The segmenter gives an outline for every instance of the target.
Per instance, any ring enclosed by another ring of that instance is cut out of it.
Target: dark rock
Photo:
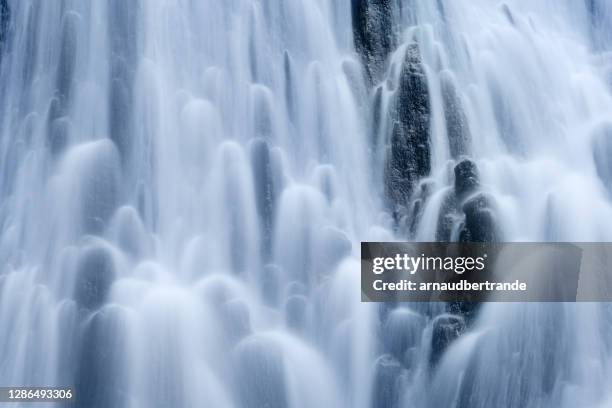
[[[0,0],[0,54],[5,48],[5,44],[8,38],[10,23],[11,15],[11,11],[7,0]],[[1,62],[1,55],[0,60]]]
[[[253,83],[260,83],[264,82],[262,76],[262,69],[259,68],[262,63],[261,58],[258,58],[258,43],[257,20],[255,8],[251,8],[248,23],[248,28],[249,32],[247,41],[248,47],[248,58],[251,77]]]
[[[294,96],[294,79],[295,75],[293,71],[293,62],[291,57],[287,50],[285,51],[283,57],[283,63],[285,78],[285,93],[286,105],[288,113],[289,118],[291,122],[295,122],[296,114],[296,102]]]
[[[420,198],[416,198],[416,199],[412,201],[411,206],[407,220],[409,222],[408,229],[407,233],[412,237],[417,230],[421,215],[424,208],[424,200]]]
[[[509,4],[504,3],[501,5],[501,9],[506,18],[507,18],[508,22],[514,26],[516,26],[516,22],[513,13],[508,5]]]
[[[465,214],[465,222],[459,237],[460,242],[497,242],[497,236],[495,220],[492,208],[492,200],[486,195],[480,193],[475,196],[468,199],[463,206],[462,210]]]
[[[459,316],[444,314],[435,318],[432,324],[432,335],[431,344],[430,365],[436,365],[449,345],[452,342],[459,337],[465,328],[465,323],[463,318]]]
[[[597,173],[602,182],[610,194],[612,194],[612,123],[604,123],[594,130],[592,138],[592,144],[593,156]]]
[[[404,371],[401,364],[396,359],[389,355],[385,354],[378,358],[375,364],[374,379],[372,394],[372,408],[398,408],[400,401],[400,392],[402,388],[402,374]]]
[[[74,294],[77,304],[83,308],[94,310],[102,306],[106,301],[111,287],[116,277],[116,272],[113,257],[109,249],[100,244],[93,244],[88,247],[86,247],[80,257],[78,264]]]
[[[454,193],[446,198],[441,209],[438,224],[438,238],[450,241],[457,239],[461,242],[496,242],[498,237],[493,209],[493,203],[491,198],[477,191],[480,187],[478,169],[475,163],[468,159],[464,159],[454,167],[455,179]],[[449,303],[448,310],[464,317],[469,324],[475,316],[479,305],[468,299]],[[464,214],[463,224],[458,226],[458,237],[454,234],[456,221],[460,216],[457,210],[457,205],[462,207],[458,210]],[[450,206],[455,206],[455,210],[451,210]]]
[[[457,210],[457,200],[454,191],[448,191],[448,192],[443,199],[439,211],[436,233],[436,241],[441,242],[450,242],[452,237],[453,228],[457,218],[456,208]]]
[[[128,386],[128,379],[126,363],[128,361],[126,323],[120,308],[106,307],[95,313],[86,324],[80,348],[75,379],[75,406],[81,408],[89,408],[126,407],[129,401]]]
[[[396,126],[393,132],[392,143],[390,149],[390,157],[387,163],[386,170],[386,196],[390,199],[394,213],[394,218],[398,218],[396,214],[399,214],[401,208],[405,208],[408,204],[416,177],[411,171],[412,170],[403,164],[409,163],[409,156],[408,145],[402,141]]]
[[[379,143],[378,139],[381,127],[382,122],[382,118],[384,114],[383,109],[383,85],[377,87],[375,91],[372,106],[372,117],[371,140],[371,146],[378,147]]]
[[[480,186],[478,169],[475,163],[469,159],[463,159],[454,168],[455,179],[454,184],[454,190],[446,195],[442,201],[439,212],[436,236],[436,240],[446,242],[457,240],[461,242],[496,242],[498,237],[495,221],[493,199],[479,191]],[[457,225],[458,220],[464,215],[463,225]]]
[[[446,306],[449,313],[461,316],[464,320],[467,326],[471,325],[476,317],[478,312],[480,309],[481,303],[476,302],[469,300],[459,300],[455,301],[449,302]],[[463,295],[468,297],[471,295]]]
[[[441,71],[440,76],[441,93],[444,107],[444,113],[451,157],[455,159],[467,154],[469,150],[470,133],[467,120],[461,104],[461,100],[457,92],[453,76],[449,71]]]
[[[455,187],[455,193],[460,202],[469,195],[474,193],[479,186],[479,178],[478,169],[475,163],[469,159],[464,159],[457,164],[454,169],[455,181],[454,185]]]
[[[273,173],[268,143],[262,139],[255,139],[250,146],[250,153],[257,210],[261,221],[261,227],[263,239],[262,248],[265,259],[269,259],[271,252],[271,245],[273,229],[273,221],[278,199],[278,191]]]
[[[612,8],[610,8],[606,0],[585,0],[588,14],[590,35],[593,47],[596,51],[604,52],[612,49],[612,35],[609,29],[609,22],[612,21]]]
[[[391,0],[351,0],[351,6],[353,25],[353,32],[355,47],[357,51],[360,55],[364,64],[370,83],[374,83],[380,80],[385,69],[385,65],[388,55],[395,47],[396,40],[393,30],[393,13]]]
[[[408,227],[407,233],[413,236],[416,232],[428,199],[431,194],[433,183],[429,181],[422,181],[419,185],[418,190],[413,200],[412,200],[408,218],[407,221],[409,222]]]
[[[419,179],[429,174],[430,170],[430,142],[429,138],[430,120],[430,107],[427,80],[417,44],[412,43],[407,47],[406,56],[400,76],[400,81],[395,100],[395,122],[391,137],[391,143],[388,149],[386,168],[386,194],[393,205],[395,212],[401,207],[406,208],[413,191],[414,187]]]
[[[288,406],[287,386],[282,353],[278,347],[264,338],[252,336],[239,343],[233,352],[232,359],[236,391],[236,395],[244,408],[284,408]]]
[[[28,16],[25,30],[26,36],[23,53],[24,58],[23,79],[23,84],[24,90],[29,89],[34,77],[34,71],[37,64],[38,57],[37,52],[37,43],[39,39],[39,32],[41,25],[39,22],[39,17],[41,13],[41,7],[36,7],[33,5],[29,5],[27,12],[27,16]],[[2,50],[0,48],[0,55]]]

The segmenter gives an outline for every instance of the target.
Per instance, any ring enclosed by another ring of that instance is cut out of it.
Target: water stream
[[[436,0],[52,0],[0,0],[0,386],[73,386],[77,406],[90,408],[217,407],[317,408],[322,407],[612,407],[612,308],[606,304],[486,304],[468,316],[441,303],[386,305],[360,303],[359,242],[400,240],[487,241],[612,241],[612,5],[606,0]]]

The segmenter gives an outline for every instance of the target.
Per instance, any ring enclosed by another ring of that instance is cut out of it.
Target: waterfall
[[[612,241],[612,7],[607,0],[282,0],[111,0],[85,1],[0,0],[0,387],[73,387],[76,407],[291,407],[602,407],[612,405],[612,308],[607,304],[483,304],[474,309],[442,304],[376,304],[360,302],[359,241]]]

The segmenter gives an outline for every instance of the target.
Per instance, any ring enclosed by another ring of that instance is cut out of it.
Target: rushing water
[[[385,306],[359,303],[359,241],[396,240],[612,241],[612,5],[606,0],[463,0],[173,0],[0,0],[0,386],[73,386],[79,407],[484,407],[603,407],[612,405],[612,310],[605,304],[489,304],[464,317],[442,304]],[[474,185],[461,184],[466,171]]]

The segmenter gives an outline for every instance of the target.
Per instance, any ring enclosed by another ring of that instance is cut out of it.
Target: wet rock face
[[[378,146],[379,140],[378,141],[379,132],[385,113],[383,110],[383,87],[382,85],[375,88],[372,106],[372,125],[370,129],[371,135],[371,144],[374,146]]]
[[[24,40],[23,50],[25,61],[28,61],[24,68],[23,75],[24,87],[29,87],[32,83],[34,75],[34,71],[37,64],[37,44],[39,36],[39,32],[41,29],[41,25],[39,22],[40,13],[40,8],[31,6],[29,10],[25,31],[28,34]]]
[[[454,191],[449,191],[443,199],[439,212],[436,231],[436,241],[443,242],[450,242],[452,237],[453,228],[457,217],[456,211],[457,205],[457,199]]]
[[[463,205],[462,209],[465,214],[465,222],[459,238],[460,242],[493,242],[497,241],[497,237],[495,223],[495,218],[492,209],[492,202],[491,198],[483,194],[479,194],[466,201]]]
[[[590,33],[594,49],[602,51],[609,50],[612,44],[611,45],[612,36],[610,35],[609,28],[610,9],[606,5],[606,0],[585,0],[588,17],[590,21]]]
[[[430,364],[433,365],[437,364],[444,352],[450,344],[452,342],[459,337],[465,328],[465,323],[463,318],[459,316],[449,315],[440,315],[433,321],[431,345]]]
[[[10,9],[8,4],[8,0],[0,0],[0,54],[4,48],[4,44],[6,43],[9,30],[10,18],[11,14]],[[1,62],[1,56],[0,59]]]
[[[444,114],[449,145],[450,152],[452,159],[457,159],[469,152],[469,147],[470,133],[467,120],[461,104],[461,100],[457,92],[453,77],[447,70],[440,73],[440,82],[444,108]]]
[[[458,198],[461,199],[474,192],[479,186],[478,169],[475,163],[469,159],[465,159],[458,163],[454,168],[455,180],[455,192]]]
[[[293,61],[289,53],[286,50],[283,55],[283,63],[285,82],[285,100],[289,118],[291,122],[294,122],[296,117],[296,102],[294,96],[294,80]]]
[[[438,222],[435,240],[445,242],[457,241],[466,243],[471,242],[496,242],[499,238],[496,226],[493,199],[480,191],[480,183],[477,165],[471,159],[463,159],[454,168],[455,181],[453,189],[447,193],[442,202],[438,217]],[[447,304],[447,310],[463,317],[469,322],[473,319],[478,309],[478,303],[463,301],[458,301]]]
[[[395,39],[393,33],[393,20],[391,0],[352,0],[351,5],[353,25],[353,32],[355,47],[357,51],[360,55],[366,69],[367,76],[371,83],[379,82],[384,72],[386,60],[390,52],[394,49],[395,43]]]
[[[400,76],[395,102],[395,123],[393,129],[387,158],[386,171],[386,193],[395,210],[399,207],[406,207],[411,196],[416,182],[430,173],[430,142],[429,138],[430,120],[430,106],[427,80],[422,63],[418,45],[414,43],[407,47],[406,56]]]
[[[252,167],[257,209],[263,233],[263,253],[266,258],[270,258],[271,245],[273,226],[273,219],[277,204],[278,196],[278,187],[275,182],[268,143],[262,139],[256,139],[250,147],[250,152]]]
[[[498,235],[495,220],[493,199],[479,191],[480,187],[479,174],[476,164],[471,159],[464,159],[457,164],[454,169],[455,181],[453,190],[449,192],[442,202],[438,218],[438,223],[435,240],[447,242],[455,240],[462,242],[494,242],[498,240]],[[464,218],[462,225],[457,225],[457,221]],[[454,229],[458,232],[458,236],[453,233]]]

